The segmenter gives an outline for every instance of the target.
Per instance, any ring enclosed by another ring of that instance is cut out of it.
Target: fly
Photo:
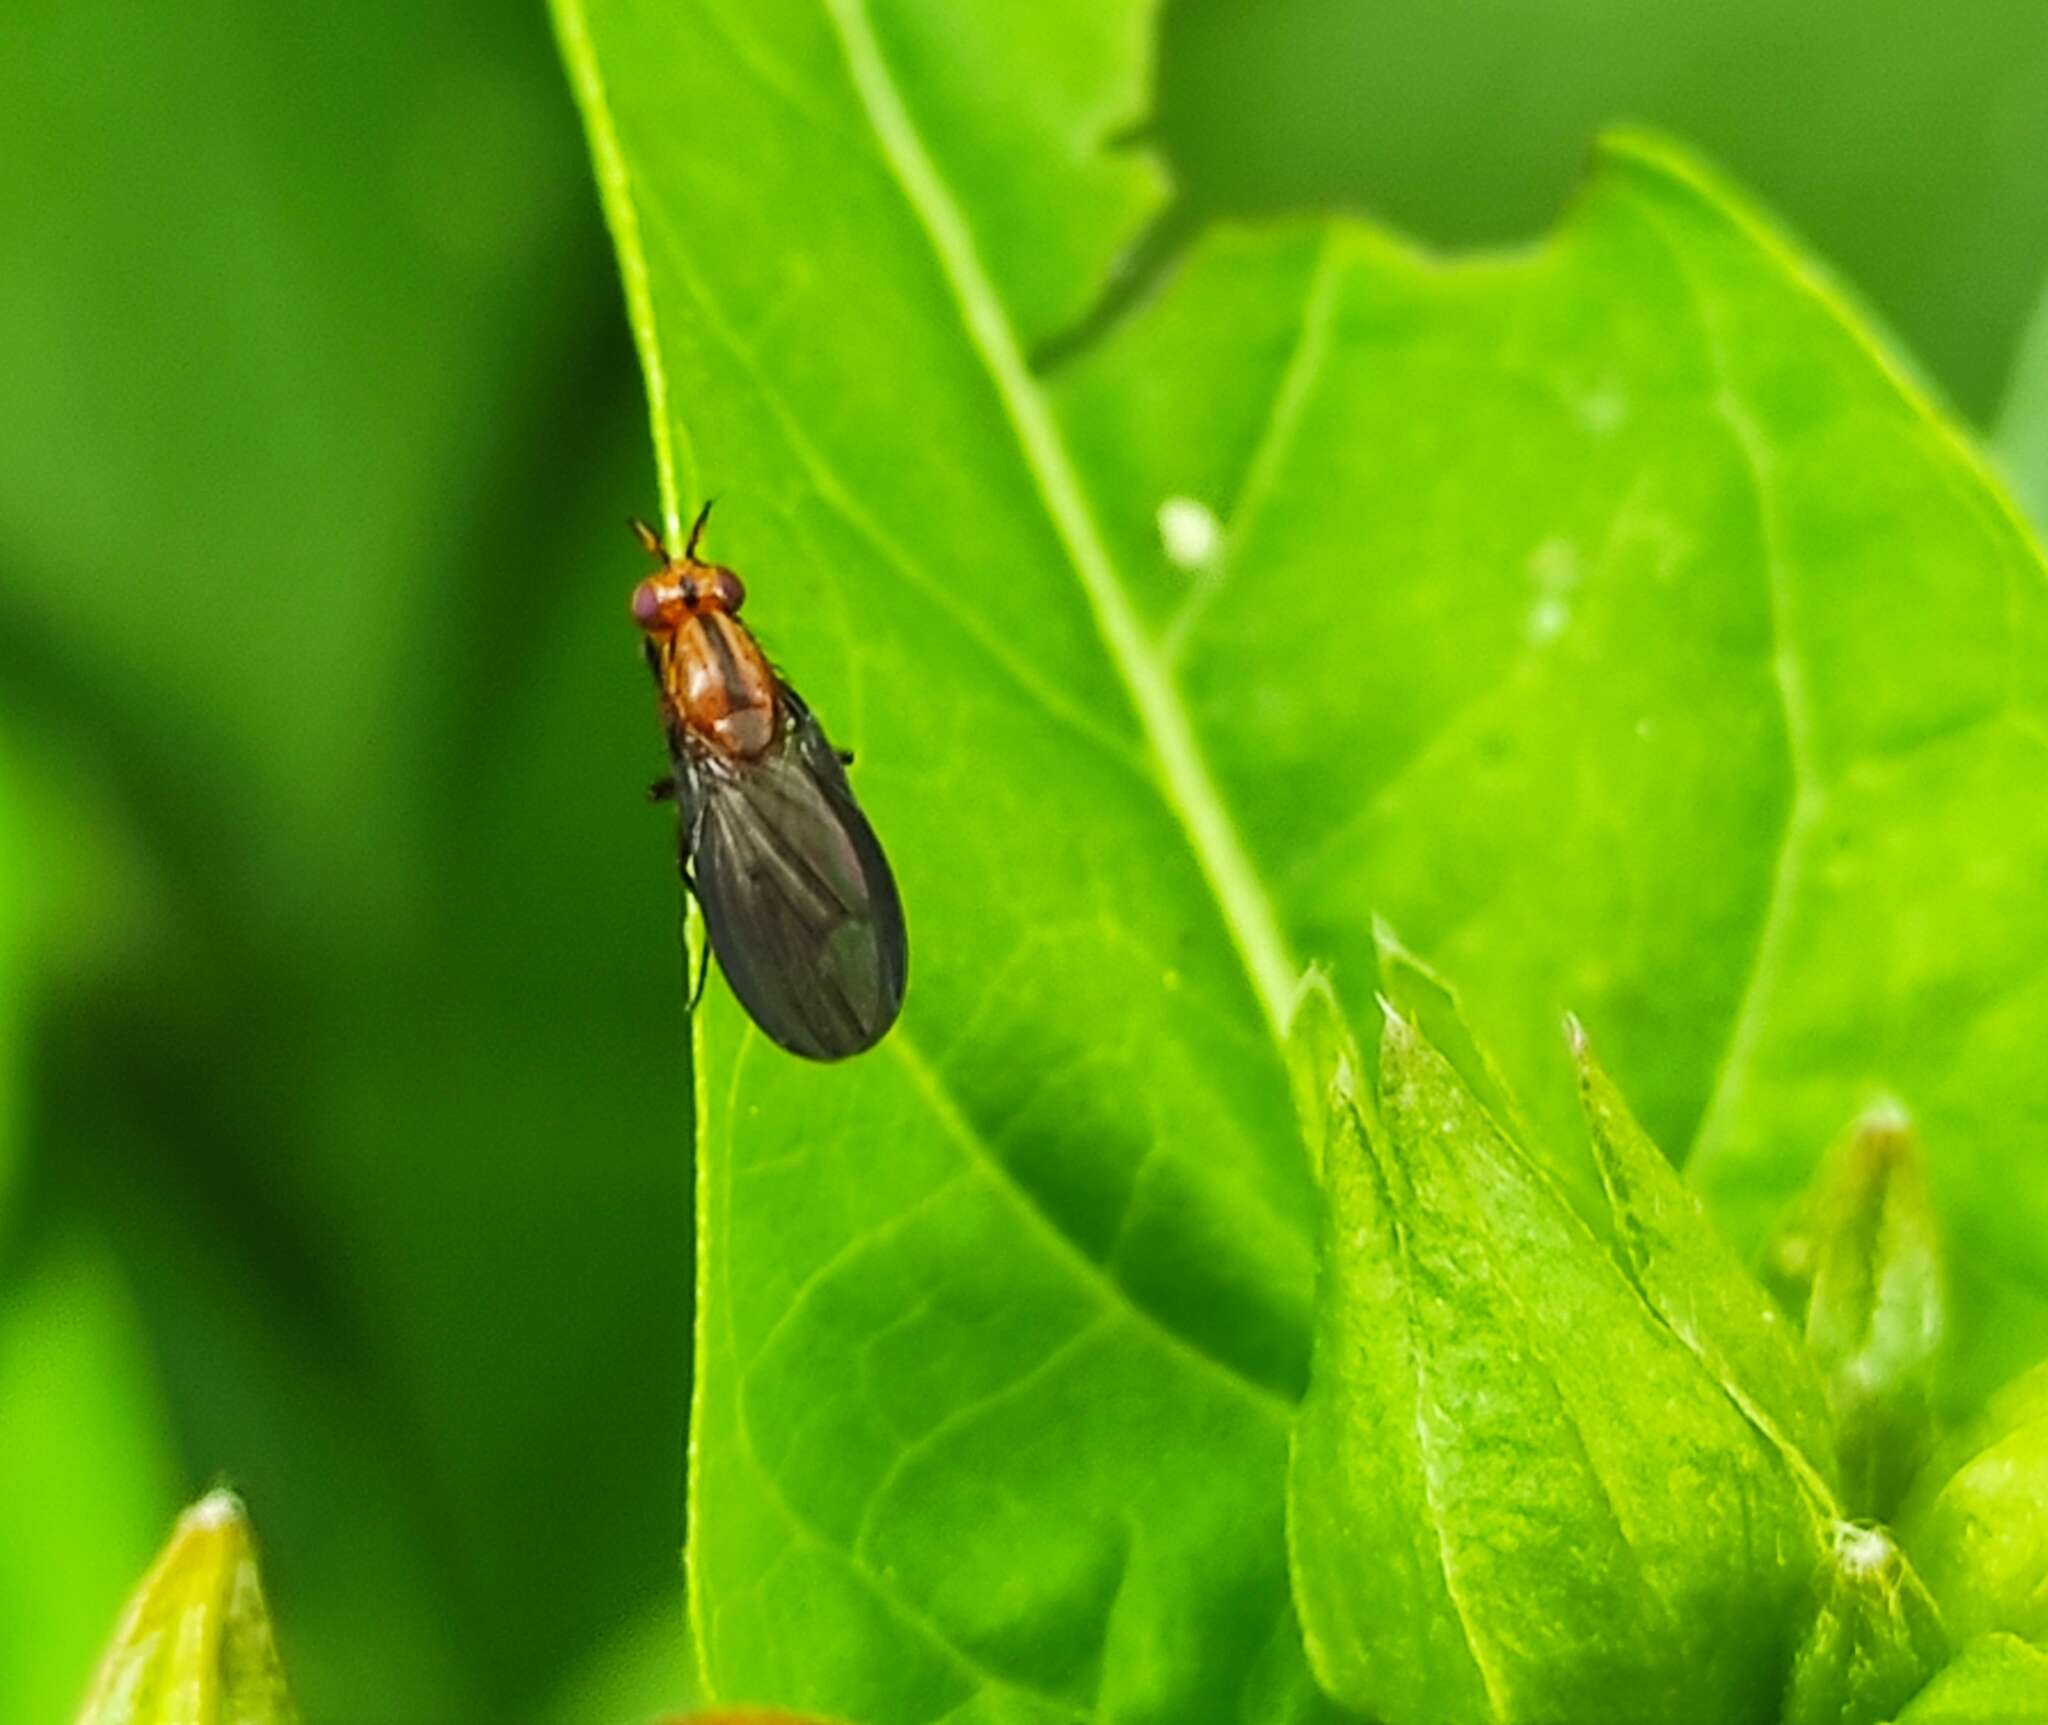
[[[899,1016],[907,975],[907,937],[898,893],[885,857],[843,771],[853,757],[835,751],[806,705],[779,675],[739,616],[746,590],[733,570],[699,561],[696,553],[711,505],[705,504],[678,559],[642,521],[631,525],[660,568],[635,587],[630,608],[657,686],[671,766],[649,794],[678,804],[681,878],[702,905],[711,948],[743,1008],[772,1040],[795,1054],[821,1061],[841,1060],[875,1045]]]

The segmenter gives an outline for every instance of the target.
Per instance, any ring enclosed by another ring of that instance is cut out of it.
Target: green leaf
[[[2039,1725],[2048,1720],[2048,1653],[2008,1635],[1993,1634],[1970,1642],[1898,1717],[1897,1725]]]
[[[297,1715],[286,1690],[245,1511],[233,1493],[218,1489],[185,1512],[158,1561],[133,1594],[97,1674],[77,1725],[296,1725]]]
[[[1899,1548],[1881,1528],[1840,1523],[1834,1529],[1820,1610],[1795,1659],[1783,1716],[1783,1725],[1879,1725],[1922,1688],[1948,1657],[1947,1638],[1935,1603]]]
[[[1959,1638],[2005,1630],[2048,1646],[2048,1364],[2043,1364],[2000,1392],[1974,1421],[1940,1449],[1900,1513],[1900,1535]]]
[[[1374,1105],[1353,1032],[1329,977],[1313,969],[1305,975],[1287,1016],[1285,1051],[1297,1114],[1313,1177],[1321,1181],[1325,1150],[1335,1135],[1348,1129],[1349,1115],[1361,1108],[1370,1118]]]
[[[1362,999],[1380,910],[1447,976],[1549,1145],[1580,1141],[1576,1099],[1548,1027],[1576,1006],[1658,1142],[1695,1149],[1749,1242],[1805,1178],[1807,1154],[1881,1082],[1920,1100],[1930,1142],[1957,1146],[1945,1199],[1981,1250],[1971,1320],[1988,1371],[2044,1258],[2048,1213],[2009,1180],[2048,1080],[2025,1053],[2048,1029],[2048,996],[2029,957],[2048,928],[2040,560],[1979,466],[1786,247],[1693,165],[1644,139],[1612,143],[1569,228],[1531,252],[1451,267],[1341,220],[1205,235],[1152,304],[1047,377],[1024,357],[1084,307],[1162,193],[1144,158],[1101,146],[1146,104],[1150,7],[1061,0],[1031,18],[922,0],[555,0],[647,371],[666,517],[716,492],[715,552],[750,580],[750,618],[841,745],[902,879],[915,957],[899,1031],[852,1067],[818,1071],[764,1047],[714,982],[701,1022],[698,1362],[691,1493],[693,1622],[709,1690],[879,1722],[998,1710],[1018,1718],[1252,1718],[1246,1687],[1291,1637],[1279,1495],[1287,1423],[1305,1376],[1314,1203],[1278,1036],[1306,958]]]
[[[1819,1513],[1834,1513],[1834,1433],[1820,1376],[1782,1312],[1756,1281],[1628,1109],[1627,1103],[1592,1053],[1589,1039],[1577,1018],[1566,1018],[1567,1039],[1577,1067],[1587,1128],[1605,1191],[1619,1263],[1644,1300],[1753,1424],[1778,1447]]]
[[[1764,1258],[1792,1309],[1803,1310],[1808,1348],[1824,1373],[1838,1436],[1845,1500],[1854,1514],[1890,1518],[1932,1444],[1933,1373],[1947,1323],[1940,1243],[1915,1133],[1902,1109],[1887,1102],[1866,1111],[1830,1149],[1812,1187],[1780,1227]]]
[[[1783,1685],[1789,1634],[1821,1553],[1804,1465],[1748,1411],[1759,1399],[1721,1376],[1711,1284],[1692,1323],[1674,1327],[1415,1027],[1391,1016],[1380,1039],[1381,1144],[1354,1109],[1326,1151],[1328,1209],[1311,1388],[1296,1426],[1288,1503],[1295,1588],[1317,1676],[1340,1702],[1395,1725],[1592,1718],[1617,1692],[1633,1696],[1647,1718],[1716,1721],[1758,1713]]]
[[[1375,959],[1380,996],[1415,1022],[1494,1118],[1523,1141],[1567,1187],[1583,1214],[1595,1214],[1601,1205],[1599,1178],[1582,1141],[1576,1135],[1563,1145],[1539,1138],[1512,1085],[1488,1048],[1474,1036],[1460,990],[1424,958],[1406,945],[1383,918],[1374,924]]]

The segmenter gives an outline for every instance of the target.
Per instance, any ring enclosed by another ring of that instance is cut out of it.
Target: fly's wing
[[[839,762],[808,712],[792,700],[792,721],[775,749],[757,759],[702,772],[693,864],[711,944],[737,997],[764,1032],[789,1051],[818,1060],[837,1060],[868,1049],[890,1028],[900,1009],[907,973],[907,941],[895,883],[871,827],[853,799]]]

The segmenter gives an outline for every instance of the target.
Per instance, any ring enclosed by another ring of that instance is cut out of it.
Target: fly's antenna
[[[687,562],[696,561],[696,553],[698,544],[717,498],[711,498],[706,500],[695,520],[688,536],[682,559]]]
[[[660,537],[647,523],[636,517],[629,517],[629,525],[643,547],[649,554],[665,564],[669,561],[668,554]]]

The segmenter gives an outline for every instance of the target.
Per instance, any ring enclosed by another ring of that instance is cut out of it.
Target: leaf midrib
[[[851,79],[884,160],[922,230],[1019,444],[1021,455],[1094,613],[1108,655],[1128,690],[1158,771],[1160,796],[1182,825],[1276,1041],[1281,1041],[1298,972],[1274,911],[1213,780],[1172,677],[1143,630],[1097,527],[1076,471],[962,215],[912,121],[871,27],[863,0],[819,0],[845,55]]]

